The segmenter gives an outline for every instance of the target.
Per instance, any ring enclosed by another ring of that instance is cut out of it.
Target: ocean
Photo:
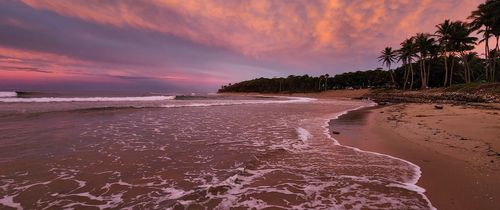
[[[0,209],[178,209],[262,209],[266,208],[287,209],[433,209],[434,207],[416,184],[421,174],[418,166],[402,159],[341,145],[331,136],[328,126],[330,121],[351,110],[373,105],[371,101],[320,99],[293,97],[201,95],[174,95],[153,93],[127,96],[122,95],[104,96],[57,94],[0,92]]]

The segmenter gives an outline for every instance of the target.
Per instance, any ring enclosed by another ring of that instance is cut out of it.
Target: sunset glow
[[[61,0],[47,1],[25,0],[21,1],[1,1],[0,6],[0,88],[16,90],[29,89],[52,89],[64,86],[77,88],[85,84],[96,85],[97,89],[119,89],[124,87],[175,91],[179,90],[214,91],[223,84],[261,76],[274,77],[292,74],[306,74],[315,75],[360,70],[373,69],[380,66],[376,59],[378,52],[387,45],[397,47],[404,38],[419,32],[434,32],[436,24],[445,19],[464,20],[482,0],[454,0],[432,1],[393,0],[357,1],[344,0],[316,1],[198,1],[157,0],[149,1],[69,1]]]

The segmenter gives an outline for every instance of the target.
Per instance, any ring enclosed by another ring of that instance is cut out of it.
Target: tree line
[[[411,89],[435,87],[446,87],[456,84],[476,82],[498,82],[500,78],[500,57],[499,48],[500,26],[500,0],[489,0],[479,5],[468,18],[468,22],[446,20],[436,25],[435,33],[419,33],[402,41],[397,49],[388,46],[380,52],[379,61],[388,68],[387,72],[379,68],[374,70],[351,72],[335,75],[332,79],[328,74],[315,77],[307,75],[299,76],[291,75],[285,78],[260,78],[222,86],[219,92],[317,92],[332,89],[357,88],[377,88],[388,87],[406,90]],[[484,43],[484,53],[479,54],[473,51],[477,45]],[[395,64],[402,64],[394,69],[390,68]],[[489,42],[493,38],[495,47]],[[479,38],[472,34],[479,34]]]
[[[336,75],[331,77],[327,74],[316,77],[310,76],[306,74],[301,76],[291,75],[287,77],[273,78],[259,78],[222,86],[219,92],[249,92],[272,93],[287,92],[285,93],[310,92],[319,92],[332,89],[359,88],[377,88],[390,87],[389,80],[390,76],[388,72],[379,68],[374,70],[350,72]]]
[[[306,74],[301,76],[291,75],[285,78],[282,77],[278,78],[260,78],[222,86],[219,92],[258,92],[265,93],[288,92],[292,93],[295,92],[319,92],[328,89],[328,82],[329,76],[328,74],[317,77],[313,77]]]

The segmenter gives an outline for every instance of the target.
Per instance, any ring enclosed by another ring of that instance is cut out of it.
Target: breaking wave
[[[15,103],[30,103],[34,102],[38,103],[47,102],[108,102],[129,101],[155,101],[170,100],[174,100],[176,96],[152,96],[130,97],[50,97],[28,98],[15,98],[16,94],[15,96],[11,96],[8,98],[0,98],[0,102]],[[2,92],[0,92],[0,97],[2,97]]]
[[[305,103],[310,102],[316,100],[316,99],[304,97],[283,97],[277,96],[273,98],[282,99],[287,99],[285,100],[229,100],[225,101],[221,100],[216,102],[204,103],[198,103],[176,104],[170,104],[162,105],[159,107],[168,108],[191,107],[197,107],[220,106],[234,105],[257,104],[270,104],[293,103]]]
[[[12,92],[2,91],[4,92],[0,91],[0,98],[13,97],[17,97],[17,92],[11,91]]]

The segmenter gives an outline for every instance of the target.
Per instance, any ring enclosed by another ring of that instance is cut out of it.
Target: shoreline
[[[403,91],[399,90],[375,89],[344,89],[330,90],[321,92],[293,93],[272,93],[250,92],[223,92],[217,94],[230,96],[233,95],[237,95],[246,96],[251,95],[286,96],[309,97],[319,99],[355,100],[366,99],[373,101],[380,104],[394,104],[407,103],[430,104],[434,103],[439,104],[465,105],[483,109],[489,109],[500,110],[500,83],[492,85],[488,85],[475,89],[459,90],[449,90],[441,88],[422,90]]]
[[[334,138],[331,133],[333,131],[331,123],[337,120],[342,117],[349,116],[349,114],[354,112],[361,111],[369,109],[376,109],[377,105],[374,101],[373,104],[362,106],[341,112],[334,117],[326,121],[324,128],[326,133],[330,139],[334,140],[336,145],[343,147],[349,148],[354,150],[372,154],[389,158],[401,161],[406,163],[410,165],[415,168],[416,173],[414,177],[409,181],[401,184],[405,186],[405,188],[409,188],[410,190],[422,195],[423,199],[427,201],[429,205],[429,209],[437,209],[432,202],[426,193],[426,189],[418,185],[418,184],[422,177],[422,168],[418,165],[410,161],[396,156],[392,156],[392,155],[360,148],[348,145],[341,142],[340,139]]]
[[[421,175],[414,186],[425,189],[424,194],[434,208],[459,210],[464,209],[496,209],[500,200],[500,104],[456,101],[432,101],[406,102],[395,103],[387,102],[383,106],[367,107],[342,113],[327,122],[328,134],[342,146],[352,147],[356,149],[383,155],[409,162],[420,168]],[[364,98],[357,95],[349,95],[350,90],[344,91],[330,91],[329,95],[315,93],[283,94],[259,94],[274,96],[303,96],[319,99],[358,100]],[[483,138],[486,132],[487,147],[476,136]],[[490,153],[477,154],[477,151],[487,149]],[[331,134],[333,130],[340,131],[339,135]],[[235,94],[236,95],[250,95],[259,93]],[[436,104],[445,109],[435,109]],[[342,126],[332,128],[332,124]],[[411,110],[405,110],[408,105]]]
[[[329,122],[329,133],[333,130],[341,132],[334,138],[342,145],[357,148],[365,151],[379,153],[407,161],[417,165],[423,173],[415,185],[426,189],[425,195],[437,209],[495,209],[497,199],[494,195],[500,195],[500,167],[491,169],[483,167],[477,170],[478,164],[473,165],[461,159],[457,159],[452,151],[445,154],[438,148],[432,148],[428,145],[422,145],[406,139],[404,131],[394,131],[405,129],[400,127],[397,129],[389,127],[390,121],[385,114],[389,113],[388,109],[395,106],[405,106],[405,103],[391,106],[368,107],[348,112]],[[415,106],[431,106],[429,105],[421,104]],[[402,111],[397,109],[391,113]]]

